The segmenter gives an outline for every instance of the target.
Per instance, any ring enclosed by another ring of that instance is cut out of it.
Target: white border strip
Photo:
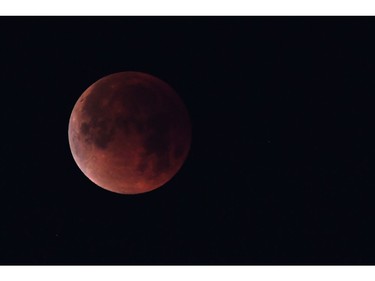
[[[0,14],[3,15],[375,15],[375,1],[371,0],[277,0],[232,0],[228,1],[218,0],[157,0],[108,0],[104,1],[94,0],[89,1],[81,0],[36,0],[32,1],[28,0],[2,0],[0,4]]]
[[[96,266],[68,266],[4,266],[0,268],[1,280],[7,281],[22,280],[56,281],[77,280],[140,280],[170,281],[213,280],[262,281],[266,280],[289,281],[312,281],[337,280],[344,281],[349,280],[354,281],[358,280],[365,281],[375,280],[375,267],[371,266]]]

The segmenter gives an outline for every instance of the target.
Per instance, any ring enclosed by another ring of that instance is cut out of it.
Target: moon
[[[75,104],[69,120],[68,137],[71,152],[76,163],[82,172],[94,183],[100,187],[113,192],[123,194],[137,194],[151,191],[167,183],[179,171],[186,159],[191,146],[191,125],[187,109],[182,101],[173,88],[163,81],[149,74],[138,72],[129,71],[112,74],[101,78],[84,91]]]

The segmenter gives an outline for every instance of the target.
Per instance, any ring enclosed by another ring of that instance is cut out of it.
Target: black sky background
[[[375,88],[375,19],[371,17],[72,17],[1,17],[0,56],[2,161],[0,195],[0,264],[118,264],[122,265],[145,264],[216,264],[375,264],[374,102]],[[96,186],[84,176],[75,163],[70,152],[67,133],[69,117],[74,104],[86,88],[105,75],[128,70],[150,73],[169,83],[180,95],[189,111],[193,131],[191,151],[181,171],[164,186],[150,193],[128,196],[111,193]]]

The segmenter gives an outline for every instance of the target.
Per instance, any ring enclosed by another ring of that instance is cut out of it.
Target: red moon
[[[74,159],[81,171],[95,184],[109,191],[122,194],[136,194],[151,191],[165,184],[179,171],[187,157],[191,142],[191,125],[187,110],[179,96],[168,84],[153,76],[145,73],[128,71],[112,74],[102,78],[90,86],[80,97],[74,107],[70,116],[68,134],[70,148]]]

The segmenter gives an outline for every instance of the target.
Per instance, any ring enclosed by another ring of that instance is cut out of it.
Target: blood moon
[[[70,116],[68,133],[70,148],[74,159],[81,171],[93,182],[99,186],[110,191],[123,194],[134,194],[147,192],[162,186],[172,178],[182,166],[187,156],[191,142],[191,126],[187,110],[182,101],[176,93],[168,84],[153,76],[145,73],[128,71],[112,74],[102,78],[90,86],[81,96],[76,103]]]

